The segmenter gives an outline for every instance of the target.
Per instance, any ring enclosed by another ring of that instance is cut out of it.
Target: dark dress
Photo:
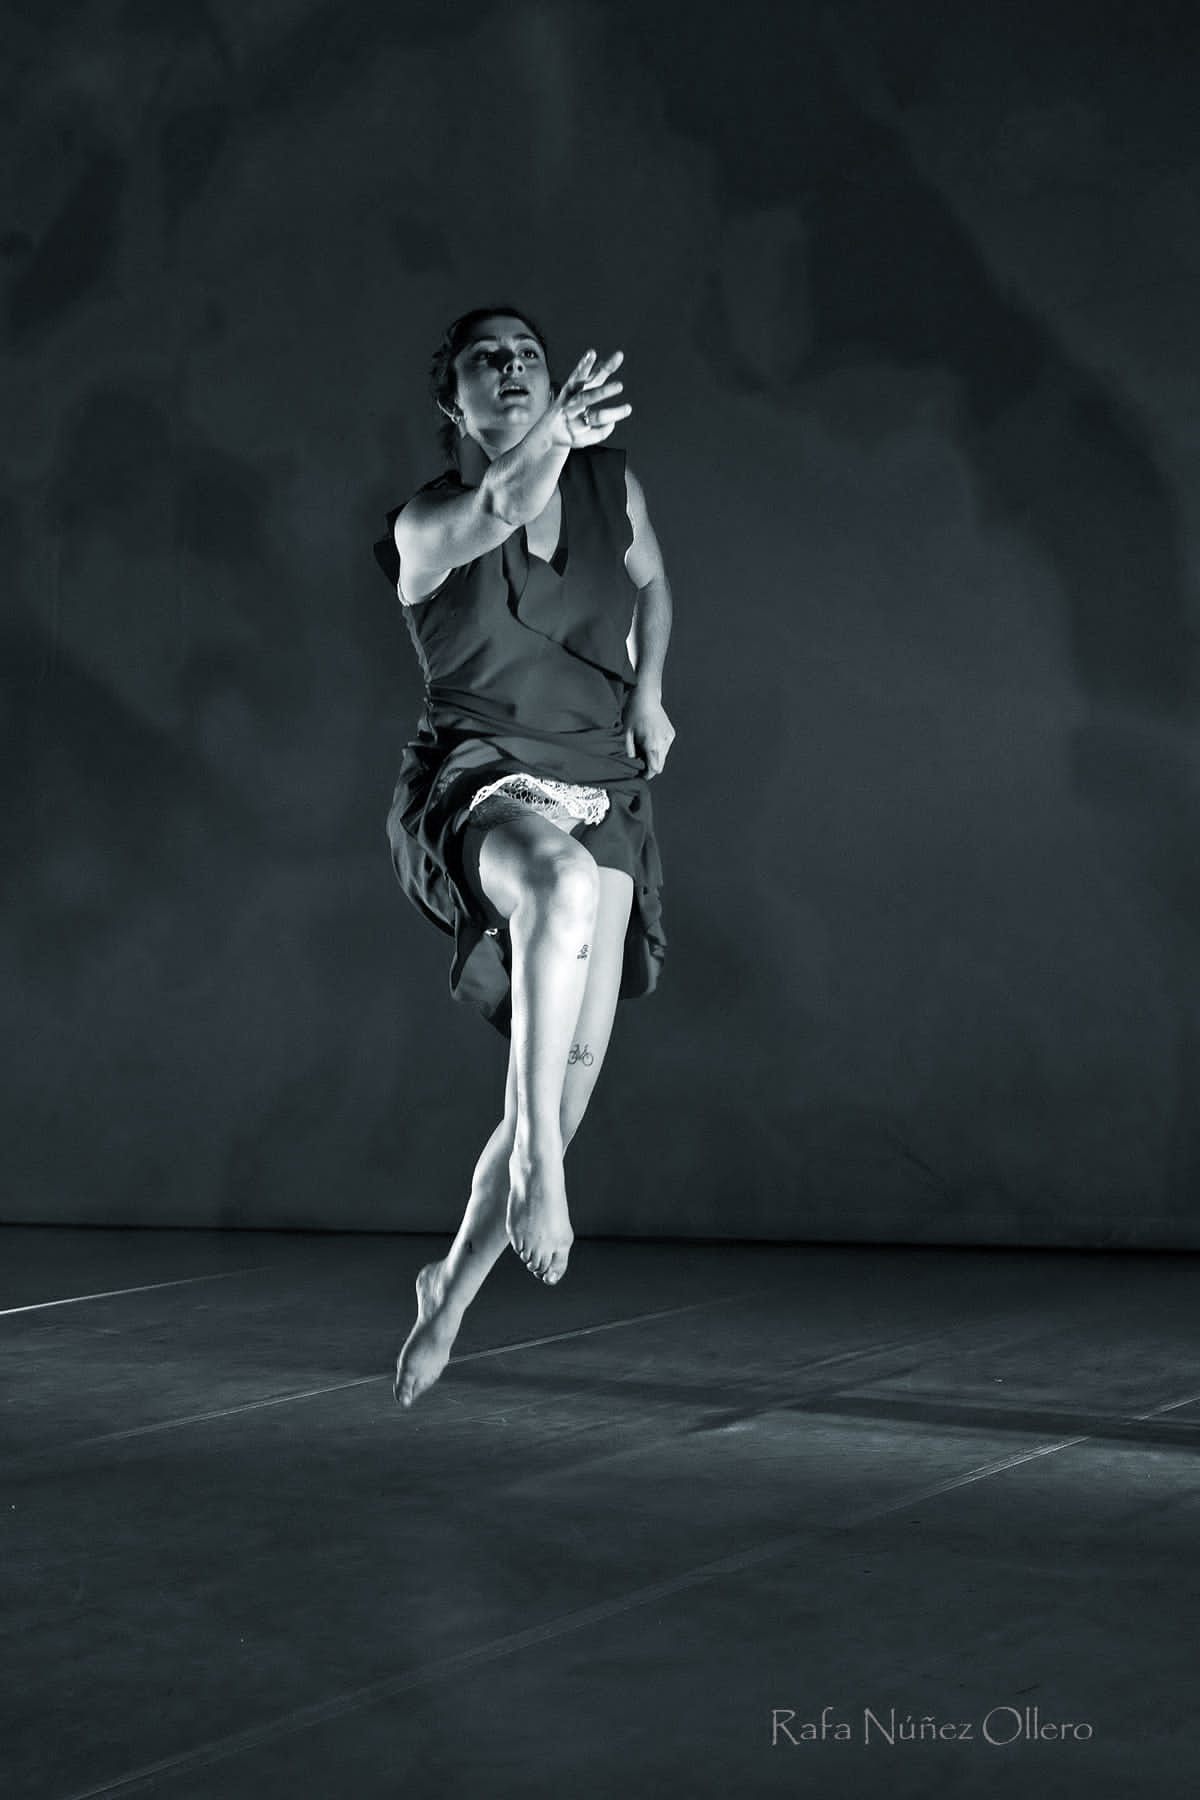
[[[449,984],[455,997],[475,1005],[499,1031],[509,1034],[510,944],[463,863],[462,829],[472,794],[491,780],[521,770],[566,782],[603,787],[611,804],[604,820],[574,832],[600,865],[622,869],[634,879],[634,902],[625,945],[620,995],[635,998],[654,990],[665,951],[660,902],[661,868],[643,765],[627,756],[622,713],[634,676],[626,648],[637,594],[622,561],[633,536],[626,510],[625,452],[602,446],[570,452],[560,477],[562,524],[558,548],[550,564],[530,555],[523,527],[497,549],[455,570],[431,597],[403,609],[425,680],[426,702],[415,739],[406,747],[386,826],[394,867],[404,893],[429,920],[456,939]],[[389,535],[374,546],[377,560],[395,591],[400,564],[391,530],[399,508],[388,515]],[[420,491],[464,487],[457,471],[447,471]]]

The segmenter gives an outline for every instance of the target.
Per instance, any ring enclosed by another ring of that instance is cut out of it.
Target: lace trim
[[[603,820],[609,809],[609,797],[603,788],[572,784],[521,772],[507,775],[479,789],[470,799],[468,811],[472,811],[491,795],[501,792],[536,811],[549,814],[565,809],[569,816],[588,824],[596,824]]]

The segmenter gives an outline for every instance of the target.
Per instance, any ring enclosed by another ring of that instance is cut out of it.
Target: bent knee
[[[599,896],[599,876],[595,861],[585,848],[564,834],[560,843],[542,845],[528,860],[523,871],[526,898],[539,912],[562,922],[590,927],[596,915]]]

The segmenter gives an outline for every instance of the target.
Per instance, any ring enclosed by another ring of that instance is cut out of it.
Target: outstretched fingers
[[[607,382],[624,361],[624,352],[617,349],[608,357],[598,364],[594,363],[585,374],[583,385],[587,387],[598,387]]]
[[[607,381],[624,360],[624,351],[616,350],[603,360],[599,360],[596,349],[589,349],[578,361],[564,385],[565,391],[575,392],[580,391],[586,386],[597,386]]]
[[[590,350],[579,360],[561,391],[558,404],[568,424],[572,442],[581,445],[598,443],[608,436],[619,421],[631,415],[633,408],[628,402],[613,404],[624,390],[624,383],[611,379],[624,360],[624,351],[617,350],[602,360],[598,360],[596,351]]]

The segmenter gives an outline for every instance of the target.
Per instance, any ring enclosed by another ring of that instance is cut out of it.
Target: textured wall
[[[440,1227],[452,1223],[500,1095],[504,1044],[446,995],[448,948],[395,889],[382,832],[395,766],[420,704],[408,635],[369,554],[383,511],[438,467],[423,367],[447,316],[507,292],[546,319],[565,364],[589,343],[624,346],[634,417],[622,436],[645,483],[677,597],[666,699],[680,737],[656,798],[667,877],[668,971],[658,997],[623,1007],[609,1067],[570,1162],[579,1229],[959,1241],[1200,1244],[1200,899],[1196,633],[1200,152],[1191,7],[804,5],[395,4],[395,0],[8,0],[5,86],[3,612],[4,986],[11,999],[3,1096],[7,1219]]]

